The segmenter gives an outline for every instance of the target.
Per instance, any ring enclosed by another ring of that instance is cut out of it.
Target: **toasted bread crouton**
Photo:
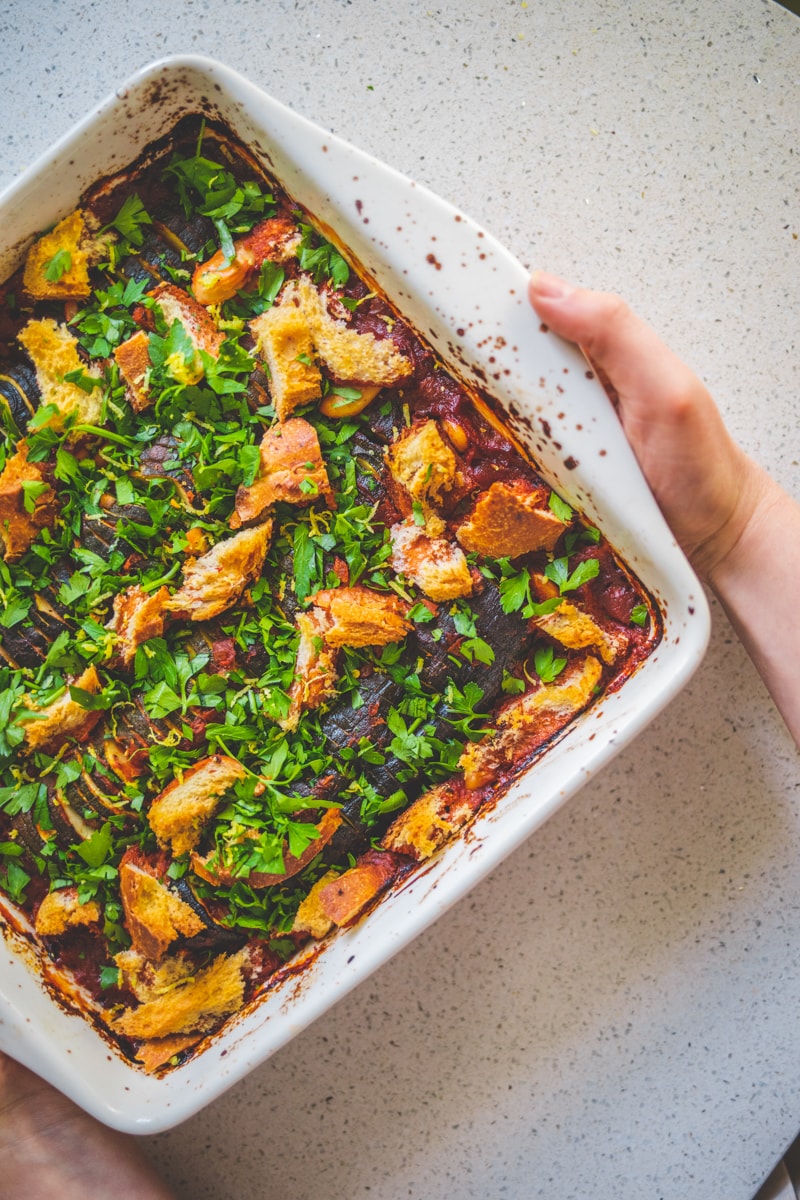
[[[567,526],[547,506],[549,492],[543,488],[532,489],[519,482],[511,484],[498,480],[479,496],[470,517],[456,530],[456,537],[465,550],[496,558],[505,557],[514,558],[529,552],[539,550],[552,550]]]
[[[194,936],[203,930],[205,924],[196,912],[148,869],[148,864],[137,862],[127,851],[119,866],[120,891],[126,927],[130,935],[133,948],[151,961],[158,961],[177,938]]]
[[[305,933],[318,940],[326,936],[333,927],[333,921],[323,910],[319,899],[321,891],[330,883],[337,878],[337,871],[329,870],[315,883],[299,906],[297,910],[292,928],[292,933]]]
[[[56,430],[62,430],[65,417],[74,415],[77,424],[95,424],[100,418],[102,407],[102,389],[99,385],[88,392],[76,383],[65,378],[71,373],[80,371],[84,376],[101,381],[101,373],[98,367],[85,364],[78,355],[77,342],[67,327],[48,318],[29,321],[18,334],[18,339],[28,354],[34,366],[43,406],[53,405],[56,410],[44,424]]]
[[[307,321],[318,356],[332,376],[339,380],[385,386],[397,383],[412,373],[412,363],[398,351],[391,338],[379,339],[370,333],[360,333],[330,315],[325,300],[308,276],[303,276],[285,286],[280,308],[299,307]]]
[[[324,639],[330,647],[348,647],[382,646],[402,640],[413,626],[408,618],[409,605],[394,594],[380,593],[365,587],[357,586],[336,588],[319,592],[311,598],[324,624]]]
[[[247,522],[256,518],[272,505],[280,501],[304,507],[323,496],[332,506],[333,497],[317,434],[314,428],[302,418],[291,418],[269,429],[261,441],[259,449],[260,461],[258,474],[252,485],[238,488],[235,504],[239,522]]]
[[[165,585],[149,595],[138,585],[133,585],[124,592],[117,595],[113,603],[113,617],[106,627],[116,633],[118,638],[114,658],[125,668],[132,663],[138,647],[152,638],[162,636],[168,614],[166,606],[170,596]]]
[[[533,623],[546,634],[569,649],[596,648],[605,664],[610,664],[627,649],[627,639],[621,631],[613,635],[603,630],[588,613],[584,612],[568,601],[563,601],[555,611],[533,618]]]
[[[61,697],[46,707],[39,709],[32,703],[27,703],[31,714],[18,717],[18,724],[24,728],[24,749],[30,753],[38,751],[52,753],[69,740],[84,742],[102,716],[101,710],[91,710],[84,708],[72,698],[68,688]],[[77,678],[71,681],[75,687],[92,694],[100,693],[102,685],[96,669],[92,664]]]
[[[162,283],[147,294],[153,299],[169,328],[176,322],[180,323],[197,351],[205,351],[214,358],[218,358],[225,335],[217,326],[205,307],[186,291],[170,283]],[[203,374],[204,368],[198,354],[193,368],[183,363],[171,371],[175,377],[186,383],[197,383]]]
[[[392,551],[391,564],[394,570],[407,576],[433,601],[440,602],[472,594],[473,580],[464,554],[460,547],[442,538],[430,538],[421,528],[410,522],[393,525],[391,531]]]
[[[393,480],[400,490],[398,498],[405,515],[410,517],[414,503],[418,505],[425,523],[426,532],[435,538],[444,531],[444,522],[436,510],[444,501],[447,495],[461,480],[457,457],[449,443],[443,437],[436,421],[431,419],[406,429],[386,450],[386,460]]]
[[[257,350],[266,363],[270,374],[270,394],[278,421],[285,421],[297,407],[320,398],[322,378],[315,361],[314,347],[308,322],[302,312],[291,304],[272,307],[250,323],[250,329],[257,342]]]
[[[247,771],[237,760],[228,756],[217,754],[201,760],[183,772],[182,778],[174,780],[153,800],[148,813],[148,821],[160,845],[169,848],[175,857],[194,849],[208,820],[212,817],[224,795],[235,782],[246,777]]]
[[[96,900],[90,900],[84,903],[80,903],[77,887],[66,887],[57,889],[45,895],[36,913],[34,925],[37,934],[41,936],[59,936],[70,928],[93,925],[101,920],[101,910]]]
[[[463,777],[455,776],[424,793],[394,820],[381,841],[382,848],[400,853],[420,862],[427,859],[466,824],[478,808],[483,798],[465,787]]]
[[[132,947],[115,955],[114,960],[120,972],[120,986],[131,993],[141,1002],[151,1001],[166,993],[177,983],[193,975],[194,967],[192,958],[186,953],[179,953],[155,963],[145,957]]]
[[[257,526],[243,530],[232,537],[216,543],[209,551],[197,558],[187,560],[184,566],[182,587],[164,604],[167,611],[178,613],[193,621],[205,621],[222,613],[240,598],[245,588],[260,576],[269,546],[273,527],[272,519]]]
[[[289,694],[291,703],[287,715],[279,723],[284,730],[290,731],[295,729],[303,712],[317,708],[335,693],[337,677],[337,650],[327,645],[324,639],[327,618],[321,613],[312,609],[309,613],[298,613],[297,624],[300,635],[297,651],[294,678]]]
[[[230,887],[239,879],[256,889],[270,887],[291,878],[305,868],[327,844],[341,825],[342,817],[339,809],[331,808],[326,810],[321,820],[315,825],[309,824],[309,833],[314,829],[317,835],[299,855],[293,855],[287,848],[283,849],[283,869],[275,872],[268,872],[252,870],[248,873],[234,869],[234,865],[223,849],[221,853],[214,852],[204,857],[193,854],[191,860],[192,869],[196,875],[216,886],[220,885]],[[245,830],[237,844],[246,843],[247,839],[258,840],[259,832],[254,830]]]
[[[498,773],[529,753],[566,725],[570,719],[589,704],[602,675],[602,665],[595,657],[588,656],[571,664],[555,682],[514,699],[500,713],[497,720],[497,730],[480,741],[467,746],[459,761],[463,769],[466,786],[471,789],[479,788],[495,779]]]
[[[126,386],[126,396],[135,413],[143,412],[151,402],[148,384],[151,362],[149,350],[149,335],[145,330],[139,330],[116,348],[113,355]]]
[[[339,927],[352,924],[369,904],[392,884],[408,861],[391,852],[380,850],[369,850],[357,860],[356,865],[349,869],[321,888],[318,894],[318,901],[324,915]]]
[[[247,961],[247,950],[243,949],[230,956],[220,955],[209,966],[176,985],[164,994],[133,1009],[127,1009],[111,1023],[112,1030],[123,1035],[139,1039],[160,1038],[176,1034],[206,1031],[213,1027],[220,1019],[239,1010],[244,1002],[244,979],[243,970]]]
[[[88,257],[81,245],[86,229],[83,213],[78,209],[63,219],[49,232],[33,243],[27,255],[23,275],[23,289],[33,300],[57,300],[80,299],[88,297],[91,291],[88,270]],[[56,279],[47,278],[52,265],[58,267]],[[59,255],[60,259],[53,265],[53,260]]]
[[[27,443],[23,440],[18,445],[16,453],[7,459],[0,477],[0,540],[4,547],[4,559],[8,562],[15,562],[29,549],[43,528],[53,528],[58,512],[57,495],[44,476],[42,464],[27,462]]]

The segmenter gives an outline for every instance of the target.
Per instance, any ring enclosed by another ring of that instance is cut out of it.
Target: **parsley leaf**
[[[555,658],[552,646],[536,649],[534,656],[534,668],[541,681],[546,684],[553,682],[558,675],[563,671],[567,663],[566,657]]]
[[[114,228],[135,247],[139,247],[143,244],[144,238],[143,226],[152,224],[152,219],[146,211],[138,194],[134,193],[127,197],[116,216],[109,225]]]
[[[573,510],[556,492],[551,492],[548,503],[550,509],[558,519],[567,524],[573,519]]]
[[[71,269],[72,263],[72,257],[70,251],[61,248],[48,260],[44,267],[44,274],[46,279],[51,282],[57,282]]]
[[[546,577],[558,586],[561,594],[578,588],[599,574],[599,560],[595,558],[589,558],[579,562],[575,570],[570,573],[569,568],[569,561],[567,557],[555,558],[546,565],[544,573]]]
[[[316,247],[317,235],[310,225],[301,224],[302,238],[297,250],[297,256],[302,270],[309,272],[317,285],[330,279],[335,288],[345,287],[349,279],[350,269],[345,259],[333,245],[321,239]]]
[[[645,625],[648,618],[648,610],[646,604],[639,604],[633,607],[630,616],[631,621],[636,625],[643,627]]]

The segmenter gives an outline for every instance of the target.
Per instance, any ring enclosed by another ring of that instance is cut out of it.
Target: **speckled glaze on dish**
[[[646,486],[610,404],[579,352],[540,327],[526,300],[527,272],[486,231],[424,188],[280,105],[233,71],[207,58],[183,57],[160,61],[138,73],[0,196],[4,243],[0,248],[2,278],[17,266],[33,235],[71,210],[88,184],[127,166],[189,111],[225,121],[296,200],[305,205],[420,331],[455,375],[489,390],[507,412],[509,424],[553,486],[597,525],[658,601],[664,617],[664,638],[654,653],[617,692],[604,696],[459,839],[385,898],[364,921],[301,953],[265,996],[233,1020],[193,1059],[159,1080],[126,1062],[84,1018],[65,1011],[42,985],[29,954],[10,933],[0,945],[0,1045],[104,1122],[131,1132],[158,1132],[191,1116],[282,1046],[460,899],[654,717],[688,680],[702,658],[710,631],[704,591],[677,547]]]

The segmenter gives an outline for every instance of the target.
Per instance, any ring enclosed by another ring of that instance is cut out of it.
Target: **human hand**
[[[653,330],[617,296],[575,287],[552,275],[537,271],[530,281],[529,298],[539,316],[555,333],[581,345],[615,403],[624,429],[647,480],[673,532],[700,575],[709,579],[737,544],[762,501],[769,483],[764,473],[733,441],[709,392],[691,370],[662,343]]]
[[[654,494],[674,534],[700,575],[713,586],[800,748],[800,625],[796,618],[796,596],[800,587],[800,506],[733,442],[709,393],[701,382],[618,297],[576,287],[538,271],[530,281],[530,302],[550,330],[581,345],[617,407],[622,425]]]

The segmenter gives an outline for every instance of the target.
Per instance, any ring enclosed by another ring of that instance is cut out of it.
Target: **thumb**
[[[651,418],[672,409],[678,397],[694,398],[702,386],[693,373],[658,337],[649,325],[635,314],[620,297],[575,286],[556,276],[537,270],[529,282],[529,298],[536,312],[553,332],[580,345],[604,379],[608,380],[621,402],[623,411],[646,397]]]

